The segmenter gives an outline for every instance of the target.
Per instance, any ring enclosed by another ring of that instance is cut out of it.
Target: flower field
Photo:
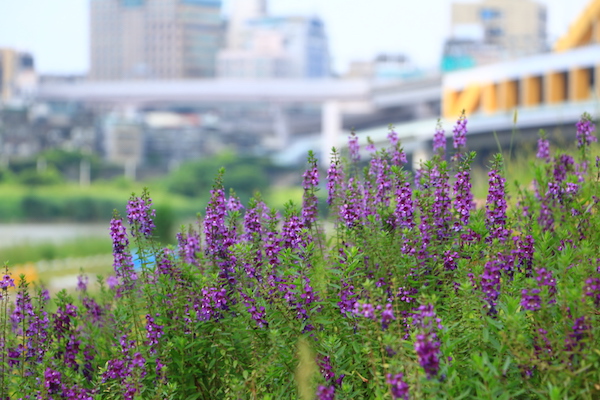
[[[155,239],[154,212],[149,193],[130,197],[126,216],[115,215],[110,223],[115,275],[91,285],[83,276],[75,293],[59,292],[52,300],[45,289],[11,275],[9,265],[0,281],[0,399],[498,399],[600,399],[600,189],[600,159],[592,157],[595,127],[586,113],[577,125],[577,156],[551,148],[543,133],[539,139],[533,188],[507,193],[502,155],[495,156],[488,173],[489,187],[485,206],[476,208],[471,186],[471,167],[476,155],[468,150],[466,116],[461,116],[454,128],[450,149],[440,125],[433,136],[433,157],[412,173],[406,166],[406,157],[394,131],[390,130],[388,149],[378,151],[368,143],[369,160],[362,160],[357,136],[350,136],[347,158],[334,150],[325,176],[320,176],[317,161],[310,152],[303,180],[303,204],[289,203],[281,214],[264,203],[258,193],[245,205],[222,185],[224,170],[218,172],[207,208],[194,226],[185,227],[177,236],[177,246],[162,248]],[[327,190],[327,216],[319,213],[317,190]],[[134,266],[133,258],[141,260],[141,268]]]

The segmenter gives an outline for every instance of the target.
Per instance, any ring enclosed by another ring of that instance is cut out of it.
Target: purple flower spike
[[[393,398],[398,399],[409,400],[409,388],[408,384],[403,381],[403,373],[394,374],[394,375],[388,373],[386,377],[386,383],[390,385]]]
[[[211,191],[211,198],[206,209],[206,214],[204,222],[204,230],[206,246],[206,254],[212,257],[218,256],[223,251],[223,241],[227,234],[225,219],[227,213],[225,195],[222,182],[223,170],[221,170]]]
[[[446,147],[446,143],[445,132],[441,125],[441,121],[438,120],[438,122],[434,136],[433,141],[433,154],[439,154],[442,159],[445,157]]]
[[[149,313],[146,316],[147,323],[146,324],[146,336],[148,340],[147,343],[150,347],[150,354],[156,354],[156,348],[159,342],[158,340],[163,334],[163,326],[156,324],[154,319]],[[156,317],[161,316],[157,312]]]
[[[11,287],[15,287],[14,280],[8,275],[4,275],[2,279],[1,281],[0,279],[0,289],[4,290],[7,289]]]
[[[536,157],[547,162],[550,160],[550,145],[548,140],[543,138],[539,138],[538,141],[538,148],[537,152]]]
[[[489,178],[489,190],[486,203],[486,225],[490,233],[488,240],[490,243],[493,239],[497,239],[501,242],[505,242],[509,236],[509,232],[506,228],[507,216],[507,205],[505,189],[505,178],[499,173],[501,160],[499,157],[494,164],[496,164],[488,174]]]
[[[331,163],[327,173],[327,184],[328,196],[327,203],[331,206],[334,202],[334,200],[338,197],[340,189],[343,183],[343,173],[337,153],[334,148],[332,155]]]
[[[458,160],[462,154],[466,146],[467,123],[467,119],[465,115],[464,111],[463,111],[453,130],[453,146],[456,152],[454,157]]]
[[[339,211],[340,217],[343,222],[348,228],[352,228],[359,224],[363,213],[362,202],[362,194],[360,188],[353,178],[350,178],[348,184],[348,188],[343,205],[341,206]]]
[[[393,126],[390,126],[390,130],[387,136],[388,140],[389,140],[392,147],[395,147],[398,143],[399,142],[398,135],[395,131]]]
[[[44,385],[48,390],[49,394],[60,394],[62,390],[61,385],[61,373],[52,369],[48,367],[45,372],[44,375],[45,380]]]
[[[395,220],[396,227],[412,229],[414,226],[413,214],[414,208],[412,197],[412,190],[409,182],[405,181],[397,183],[395,195],[396,195],[396,205],[394,214]]]
[[[241,291],[241,296],[247,309],[251,316],[251,317],[256,323],[259,328],[268,327],[268,323],[265,319],[266,315],[264,306],[257,307],[254,299],[242,292]]]
[[[133,264],[132,257],[128,250],[129,241],[127,235],[126,229],[123,225],[122,220],[118,218],[112,218],[110,225],[110,233],[113,243],[113,266],[117,277],[124,290],[132,289],[134,283],[137,279]]]
[[[471,211],[475,209],[475,204],[473,200],[472,187],[471,182],[470,167],[473,160],[473,155],[471,155],[460,164],[458,173],[455,175],[454,192],[455,198],[453,203],[455,211],[458,217],[458,221],[455,222],[455,230],[459,231],[468,225]]]
[[[425,372],[428,379],[436,376],[439,370],[440,354],[440,348],[441,344],[437,335],[437,330],[442,329],[441,320],[437,317],[432,304],[427,304],[419,307],[413,318],[413,324],[419,328],[414,345],[419,361]]]
[[[423,368],[428,378],[430,378],[436,375],[439,369],[439,353],[440,343],[429,335],[420,334],[416,336],[415,346],[415,350],[419,359],[420,364]]]
[[[317,361],[320,369],[320,371],[324,379],[328,382],[333,381],[335,377],[335,373],[333,372],[333,368],[331,364],[331,361],[329,356],[320,356]]]
[[[484,295],[484,299],[488,304],[489,309],[488,314],[495,314],[496,310],[495,308],[497,304],[496,302],[500,294],[501,274],[501,260],[492,260],[494,261],[489,261],[485,264],[483,273],[481,276],[481,289]]]
[[[141,197],[132,197],[127,204],[127,216],[129,224],[133,227],[135,226],[137,229],[143,236],[148,238],[152,236],[152,233],[155,227],[153,220],[156,211],[153,208],[151,211],[152,202],[145,188]],[[132,229],[132,236],[136,235],[136,229]]]
[[[304,190],[303,197],[302,220],[304,226],[309,228],[316,222],[318,210],[318,201],[315,192],[319,183],[319,173],[316,160],[312,151],[309,151],[309,156],[308,160],[309,166],[303,175],[303,186]]]
[[[577,132],[578,148],[587,147],[593,142],[597,142],[597,138],[594,134],[596,128],[591,119],[591,117],[588,113],[584,113],[581,118],[579,122],[576,123]]]
[[[320,385],[317,390],[317,398],[320,400],[334,400],[335,398],[335,387],[333,386],[328,386]]]
[[[391,303],[388,303],[383,311],[382,310],[381,319],[382,329],[384,330],[388,328],[390,323],[392,320],[396,320]]]
[[[178,252],[184,261],[186,263],[198,266],[198,254],[201,250],[200,243],[200,235],[195,230],[190,227],[187,234],[181,232],[177,234],[178,248]],[[165,252],[165,256],[164,258],[168,260],[168,253]]]
[[[353,163],[356,163],[360,161],[360,147],[358,143],[358,138],[354,132],[353,131],[351,135],[349,138],[348,147],[349,151],[350,159]]]
[[[593,277],[586,280],[585,289],[584,287],[586,297],[591,297],[596,307],[600,307],[600,278]]]
[[[532,311],[536,311],[541,309],[541,299],[539,295],[540,289],[535,288],[530,290],[524,289],[522,291],[522,296],[521,305],[524,309]]]

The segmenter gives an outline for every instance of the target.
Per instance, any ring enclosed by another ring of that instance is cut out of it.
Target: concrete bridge
[[[40,88],[38,96],[43,100],[66,100],[98,105],[140,107],[150,105],[165,105],[175,103],[256,103],[271,104],[276,108],[287,104],[304,103],[317,103],[321,105],[321,128],[315,137],[304,140],[304,147],[310,142],[313,150],[319,149],[323,159],[328,157],[331,147],[342,147],[346,141],[342,126],[344,116],[388,111],[387,115],[401,114],[409,109],[416,122],[395,126],[408,152],[423,152],[434,133],[436,117],[443,114],[446,130],[450,132],[461,111],[465,110],[469,119],[469,131],[473,138],[473,144],[497,143],[493,131],[501,142],[516,128],[523,132],[536,132],[540,128],[566,127],[574,124],[584,111],[597,116],[600,88],[600,0],[593,0],[567,33],[556,44],[552,52],[454,72],[443,75],[434,75],[411,81],[379,83],[368,80],[224,80],[84,82],[76,84],[45,85]],[[376,139],[387,136],[387,128],[381,127],[361,133]]]

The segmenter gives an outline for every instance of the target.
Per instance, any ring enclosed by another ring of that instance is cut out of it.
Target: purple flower
[[[222,173],[217,178],[214,186],[211,192],[211,198],[207,207],[204,223],[204,230],[206,245],[206,254],[215,258],[223,249],[223,240],[227,234],[227,230],[225,222],[226,210],[226,205],[225,196],[222,183]]]
[[[60,394],[62,390],[61,385],[61,377],[62,379],[61,373],[52,369],[49,367],[45,369],[44,377],[45,381],[44,382],[45,387],[48,389],[49,394]]]
[[[474,156],[471,156],[460,164],[458,173],[455,175],[454,192],[454,209],[458,217],[458,221],[454,224],[457,231],[468,225],[470,218],[470,212],[475,209],[475,205],[473,201],[473,195],[471,189],[472,187],[470,179],[470,166]]]
[[[204,222],[204,229],[206,246],[205,251],[210,260],[220,267],[219,276],[221,282],[232,286],[236,282],[235,273],[235,267],[236,259],[234,255],[229,252],[230,247],[236,244],[238,240],[237,230],[236,229],[237,225],[233,223],[228,227],[226,219],[227,209],[222,180],[224,172],[223,168],[219,172],[211,191],[211,198],[206,208],[206,212]]]
[[[400,287],[398,291],[397,296],[400,300],[402,302],[404,302],[408,304],[414,303],[416,301],[414,297],[412,297],[418,293],[418,291],[417,290],[412,288]]]
[[[484,265],[484,270],[481,276],[481,289],[483,293],[485,302],[486,301],[489,308],[489,314],[495,314],[496,310],[497,300],[500,294],[501,262],[498,258],[497,260],[489,261]]]
[[[353,313],[357,315],[362,316],[369,319],[375,319],[375,309],[373,305],[369,303],[362,303],[356,302],[354,306]]]
[[[457,266],[457,259],[459,259],[459,254],[455,251],[448,250],[444,252],[443,262],[444,268],[447,271],[452,271],[456,270]]]
[[[14,281],[9,275],[5,274],[0,282],[0,289],[5,290],[11,287],[15,287]]]
[[[337,152],[336,152],[334,147],[331,159],[331,163],[327,173],[327,184],[328,196],[327,203],[331,206],[334,202],[334,201],[338,196],[339,191],[342,186],[343,182],[343,174]]]
[[[341,220],[348,228],[352,228],[359,224],[363,214],[362,199],[362,194],[360,188],[354,180],[354,178],[350,178],[348,182],[348,187],[344,202],[341,206],[339,211]]]
[[[433,227],[437,235],[438,239],[446,239],[449,235],[449,230],[452,218],[451,209],[450,189],[448,181],[448,173],[444,168],[437,165],[434,165],[429,174],[431,186],[434,188],[434,201],[431,208],[431,213],[433,217]]]
[[[425,372],[428,379],[438,374],[439,367],[440,343],[437,336],[437,330],[442,329],[441,320],[437,317],[432,304],[427,304],[420,306],[414,314],[413,319],[413,325],[417,327],[418,331],[414,345],[419,361]]]
[[[399,142],[398,135],[394,130],[393,126],[390,126],[390,130],[387,136],[388,139],[392,147],[395,147],[398,143]]]
[[[244,218],[244,223],[245,239],[249,241],[253,240],[255,238],[261,238],[263,233],[262,219],[263,219],[265,212],[265,204],[253,198],[250,202],[249,206],[245,213]]]
[[[524,237],[520,236],[514,236],[513,239],[516,249],[512,250],[511,253],[515,260],[516,264],[515,263],[516,268],[523,272],[525,272],[527,276],[531,276],[532,272],[533,259],[535,250],[534,245],[534,240],[532,235],[528,235]]]
[[[507,215],[507,206],[505,190],[505,178],[502,177],[498,169],[500,165],[496,165],[488,174],[489,178],[489,190],[486,203],[486,226],[490,234],[487,241],[491,242],[493,239],[497,239],[501,242],[505,242],[509,235],[509,231],[506,227]]]
[[[299,217],[292,211],[290,211],[288,216],[284,222],[282,229],[283,247],[298,250],[307,245],[307,239],[305,233],[302,231],[305,227]]]
[[[436,375],[439,369],[439,364],[440,342],[430,335],[422,334],[417,334],[415,342],[415,350],[419,359],[419,362],[425,371],[428,378],[430,378]]]
[[[334,400],[335,398],[335,387],[333,386],[328,386],[320,385],[317,390],[317,396],[318,400]]]
[[[572,172],[575,164],[574,158],[571,156],[566,154],[562,154],[554,160],[553,176],[555,182],[560,184],[566,179],[569,172]]]
[[[522,291],[522,296],[521,305],[524,309],[532,311],[536,311],[541,309],[541,300],[539,295],[540,289],[535,288],[530,290],[524,289]]]
[[[308,169],[304,172],[303,177],[303,187],[305,190],[312,189],[318,186],[319,182],[319,174],[317,165],[317,161],[314,157],[313,151],[309,151],[308,161],[309,165]]]
[[[349,136],[348,146],[350,158],[351,162],[356,163],[360,161],[360,147],[358,143],[358,138],[354,132],[352,132],[350,138]]]
[[[584,316],[576,319],[575,320],[572,326],[572,330],[569,334],[566,340],[565,350],[574,352],[577,351],[581,351],[583,347],[582,341],[590,335],[591,326],[586,322],[587,318]]]
[[[535,270],[536,276],[535,278],[540,288],[547,287],[548,289],[548,294],[550,297],[549,304],[553,304],[556,303],[555,296],[557,292],[556,285],[556,281],[553,276],[551,271],[547,270],[542,267],[540,267]]]
[[[264,250],[266,258],[269,260],[269,264],[273,267],[279,265],[279,260],[278,256],[282,248],[281,245],[281,241],[276,232],[267,232],[267,233],[264,245]]]
[[[187,233],[181,232],[177,234],[178,250],[179,255],[184,261],[186,263],[197,266],[199,265],[198,258],[198,254],[201,250],[200,243],[200,235],[195,230],[190,227]],[[163,256],[163,260],[168,261],[168,255],[166,252],[164,258]]]
[[[111,275],[107,277],[106,282],[110,290],[111,289],[115,289],[118,285],[119,282],[117,277],[113,275]]]
[[[254,299],[242,292],[240,293],[248,312],[250,313],[251,317],[256,323],[259,328],[268,327],[268,323],[265,319],[266,315],[264,306],[257,307]]]
[[[310,191],[305,191],[303,196],[302,217],[302,223],[305,227],[310,228],[315,224],[318,214],[318,200],[314,192]]]
[[[228,309],[228,299],[227,292],[225,288],[218,289],[214,288],[206,288],[202,290],[202,297],[201,304],[195,304],[194,307],[196,311],[198,320],[202,321],[219,320],[222,316],[221,311]]]
[[[233,212],[238,211],[244,208],[239,198],[232,193],[228,198],[226,204],[226,210],[230,212]]]
[[[390,198],[390,193],[392,186],[392,182],[390,178],[391,172],[388,162],[383,158],[379,156],[374,156],[371,160],[369,174],[375,177],[376,190],[374,200],[375,204],[389,206]]]
[[[382,329],[385,330],[387,329],[389,325],[392,320],[396,320],[391,303],[387,303],[384,310],[382,311],[381,318]]]
[[[548,140],[544,138],[539,138],[537,143],[538,147],[536,157],[547,162],[550,161],[550,145]]]
[[[386,376],[386,383],[390,385],[393,398],[396,399],[400,399],[409,400],[409,388],[408,384],[403,381],[403,373],[394,374],[388,373]]]
[[[132,236],[135,236],[136,231],[140,232],[143,236],[148,238],[152,236],[152,233],[155,227],[153,220],[156,211],[153,208],[151,211],[152,202],[145,188],[142,195],[143,196],[139,197],[132,196],[127,205],[127,216],[129,224],[133,227],[138,228],[132,230]]]
[[[91,322],[98,326],[102,326],[102,321],[105,311],[100,306],[93,298],[89,297],[84,297],[82,300],[82,304],[87,312],[87,314],[90,318]]]
[[[445,131],[443,129],[440,121],[438,119],[438,122],[434,136],[433,141],[433,150],[434,154],[439,154],[442,159],[445,157],[446,145]]]
[[[591,117],[588,113],[584,113],[581,118],[576,125],[577,130],[577,134],[578,148],[587,147],[593,142],[597,142],[597,137],[594,136],[595,129],[595,124],[593,124]]]
[[[148,339],[147,344],[150,348],[150,354],[156,354],[156,348],[158,344],[158,340],[163,334],[163,326],[156,324],[154,319],[149,313],[146,316],[147,323],[146,324],[146,338]],[[157,319],[161,314],[156,313]]]
[[[468,122],[466,117],[464,111],[463,111],[453,130],[453,146],[456,152],[454,157],[458,160],[462,154],[463,151],[466,146],[467,122]]]
[[[371,138],[369,136],[367,139],[368,143],[366,147],[365,146],[365,150],[371,153],[374,153],[376,150],[375,145]]]
[[[110,232],[113,243],[113,265],[116,275],[120,282],[123,290],[128,290],[132,289],[137,276],[134,270],[132,258],[128,250],[129,241],[127,237],[126,229],[123,225],[122,220],[117,218],[112,218],[110,225]]]
[[[402,166],[402,165],[407,163],[407,159],[406,154],[400,146],[401,145],[397,145],[393,150],[391,164],[397,166]]]
[[[596,307],[600,307],[600,278],[593,277],[586,280],[584,289],[586,297],[591,297]]]
[[[77,286],[77,290],[84,292],[87,290],[87,286],[89,281],[89,277],[87,275],[81,274],[77,276],[78,281]]]
[[[353,311],[354,308],[357,301],[356,298],[357,297],[354,291],[354,286],[347,283],[343,281],[342,288],[340,294],[340,300],[337,304],[340,309],[340,311],[344,317],[348,313]]]
[[[331,361],[329,356],[319,356],[317,360],[319,367],[321,373],[326,382],[328,382],[333,381],[335,377],[335,373],[333,372],[333,368],[331,364]]]
[[[399,182],[397,184],[395,193],[396,197],[396,205],[394,214],[395,218],[395,225],[398,227],[411,229],[414,227],[413,212],[412,190],[409,182],[405,181]]]
[[[306,321],[309,316],[309,311],[314,307],[314,303],[318,301],[318,295],[315,294],[308,277],[304,277],[304,282],[303,289],[300,295],[300,301],[296,305],[296,309],[297,317],[302,320]],[[310,325],[306,325],[305,330],[312,330]]]

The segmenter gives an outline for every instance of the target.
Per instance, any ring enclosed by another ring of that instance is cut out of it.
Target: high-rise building
[[[221,0],[91,0],[90,17],[91,26],[90,37],[91,63],[90,78],[94,80],[151,79],[174,79],[211,77],[215,75],[216,55],[223,42],[223,25],[221,15]]]
[[[525,56],[547,51],[548,47],[547,38],[547,14],[545,5],[533,0],[483,0],[479,2],[459,3],[452,4],[451,28],[452,32],[451,37],[446,43],[442,68],[446,70],[450,70],[478,65],[496,61]]]
[[[13,49],[9,48],[0,48],[0,101],[5,102],[18,99],[24,100],[31,96],[35,90],[37,83],[37,76],[34,66],[34,60],[31,54]]]
[[[232,0],[231,11],[229,16],[226,37],[226,49],[242,49],[247,46],[248,35],[252,29],[247,24],[247,22],[254,19],[266,17],[267,15],[267,9],[266,0]]]
[[[232,78],[316,78],[330,76],[330,66],[328,42],[323,23],[318,17],[275,17],[267,15],[265,0],[236,0],[229,21],[227,32],[227,47],[219,52],[217,64],[217,76]]]

